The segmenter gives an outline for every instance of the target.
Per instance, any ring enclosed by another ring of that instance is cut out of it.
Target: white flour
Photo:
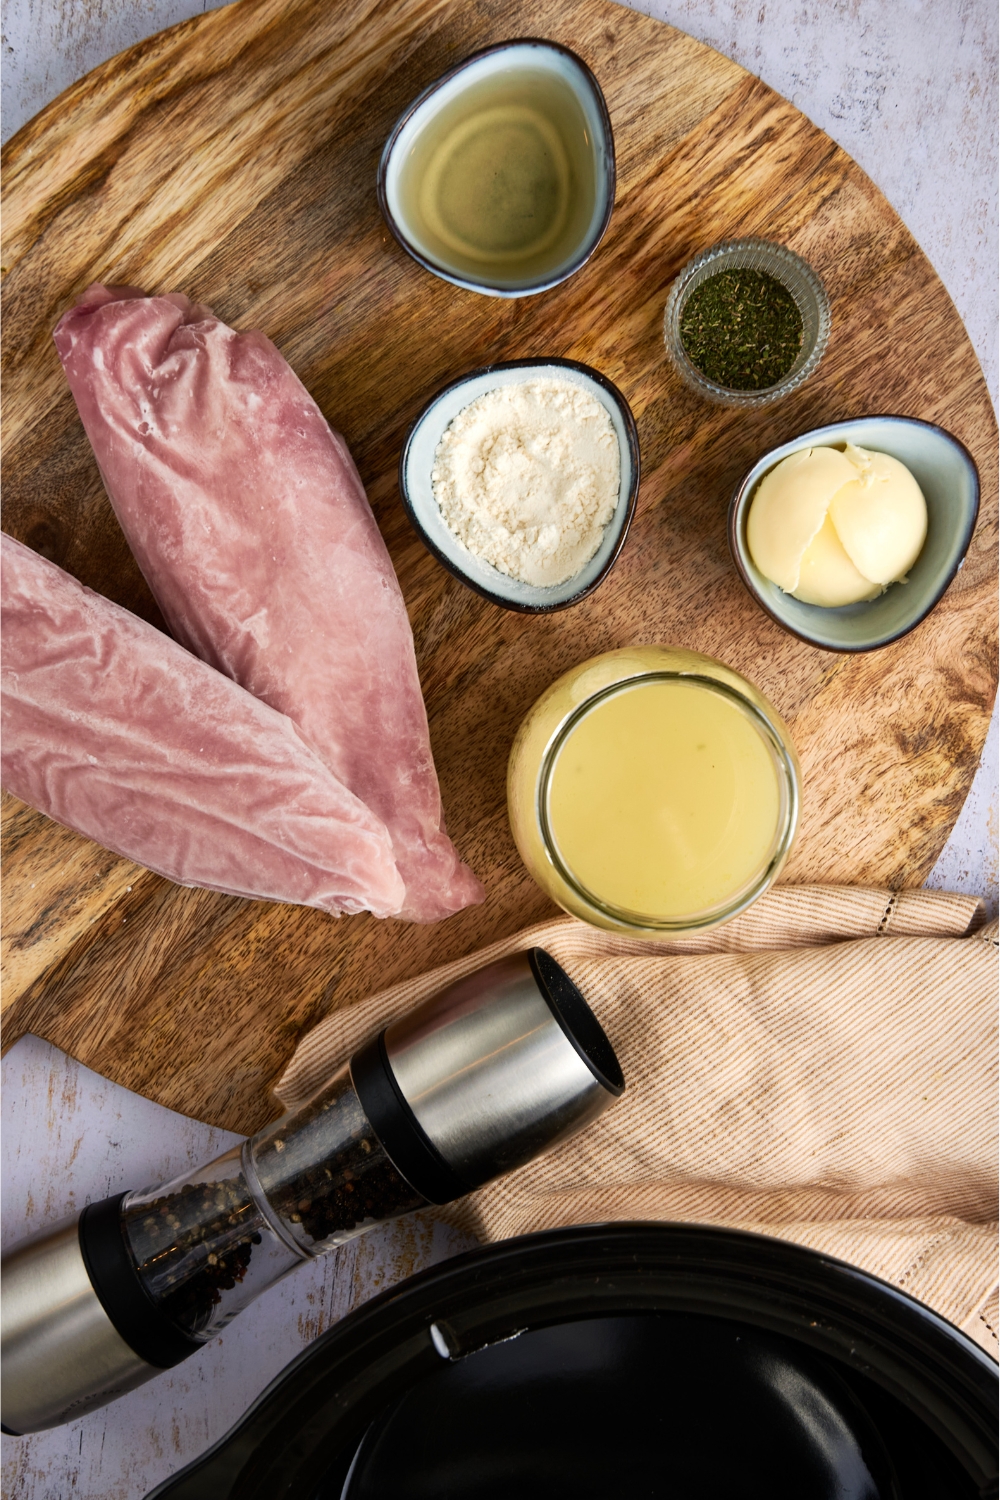
[[[471,403],[454,418],[438,444],[432,476],[433,493],[448,526],[467,549],[506,574],[533,585],[552,586],[573,577],[595,553],[617,505],[620,481],[618,440],[608,412],[589,392],[566,380],[541,378],[494,389]]]

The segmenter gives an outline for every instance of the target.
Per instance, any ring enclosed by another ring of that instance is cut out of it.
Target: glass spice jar
[[[685,265],[673,283],[666,304],[663,327],[666,350],[681,379],[692,390],[712,402],[731,407],[754,408],[771,403],[797,389],[816,369],[828,343],[831,321],[829,298],[819,277],[804,259],[784,246],[754,238],[719,243],[699,253]],[[732,389],[707,376],[690,358],[682,334],[683,315],[693,295],[707,282],[724,271],[754,271],[779,283],[791,296],[802,319],[802,332],[798,355],[780,379],[762,389]]]

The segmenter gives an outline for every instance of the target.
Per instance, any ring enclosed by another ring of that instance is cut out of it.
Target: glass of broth
[[[508,766],[508,808],[514,840],[532,877],[566,911],[598,927],[635,936],[673,938],[721,924],[745,909],[776,879],[791,849],[800,812],[800,768],[787,727],[768,700],[741,675],[712,658],[675,648],[648,646],[614,651],[590,660],[560,677],[537,702],[518,729]]]
[[[397,122],[383,150],[378,177],[379,203],[389,228],[403,247],[423,266],[452,283],[484,294],[511,297],[535,294],[559,283],[579,269],[595,250],[610,221],[615,189],[614,141],[605,101],[593,73],[574,53],[555,43],[527,40],[502,43],[466,59],[423,92]]]

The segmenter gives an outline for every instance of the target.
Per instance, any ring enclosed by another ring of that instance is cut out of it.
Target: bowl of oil
[[[378,173],[378,201],[388,227],[403,248],[425,268],[451,283],[483,294],[510,298],[540,293],[567,279],[591,257],[609,225],[615,194],[615,155],[611,124],[603,94],[589,67],[570,50],[548,40],[526,39],[501,43],[472,55],[426,88],[398,119],[384,146]]]
[[[508,765],[508,809],[514,841],[533,879],[567,912],[599,928],[646,938],[676,938],[722,924],[744,910],[774,882],[787,859],[797,828],[801,772],[788,730],[772,704],[741,675],[717,660],[679,648],[637,645],[587,660],[555,681],[527,714],[515,738]]]

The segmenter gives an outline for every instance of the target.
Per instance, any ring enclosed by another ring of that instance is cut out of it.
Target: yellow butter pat
[[[830,447],[807,448],[784,459],[761,480],[747,518],[747,542],[752,560],[762,574],[784,591],[807,603],[831,608],[875,598],[894,582],[902,582],[924,545],[927,528],[926,500],[911,472],[898,460],[887,454],[869,451],[848,443],[843,451]]]

